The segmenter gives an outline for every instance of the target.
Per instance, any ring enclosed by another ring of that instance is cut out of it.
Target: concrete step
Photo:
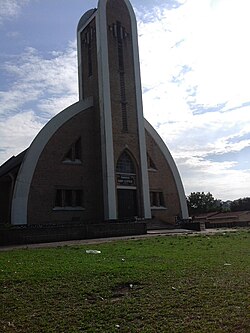
[[[172,224],[168,223],[164,221],[158,220],[152,219],[154,220],[151,220],[147,221],[147,230],[158,230],[169,229],[169,230],[177,228],[176,227],[176,226]]]

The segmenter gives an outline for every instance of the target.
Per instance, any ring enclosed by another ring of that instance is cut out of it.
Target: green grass
[[[249,278],[250,258],[249,254],[250,232],[240,232],[209,236],[184,236],[158,237],[142,240],[120,241],[96,245],[70,246],[56,248],[15,250],[0,253],[0,332],[46,333],[53,332],[59,333],[88,332],[194,332],[250,332],[249,305]],[[99,249],[102,254],[86,254],[86,249]]]

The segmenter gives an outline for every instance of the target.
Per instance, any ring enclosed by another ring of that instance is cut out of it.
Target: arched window
[[[151,157],[150,157],[148,153],[147,154],[147,159],[148,169],[151,170],[157,170],[157,168],[154,162]]]
[[[121,173],[134,174],[136,173],[135,167],[131,157],[130,156],[125,150],[121,155],[117,163],[116,170],[117,173]]]
[[[74,163],[78,164],[81,163],[81,150],[82,152],[81,138],[79,138],[70,148],[64,158],[63,163]]]

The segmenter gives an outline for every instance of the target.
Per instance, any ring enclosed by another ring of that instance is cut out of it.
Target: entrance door
[[[128,218],[133,217],[138,215],[137,212],[137,199],[136,190],[126,189],[119,189],[117,190],[118,194],[118,218]]]

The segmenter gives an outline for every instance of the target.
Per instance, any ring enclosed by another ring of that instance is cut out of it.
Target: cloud
[[[227,102],[235,106],[240,100],[244,102],[248,99],[248,88],[250,81],[250,70],[248,64],[250,52],[247,41],[250,23],[245,14],[250,8],[250,4],[242,0],[237,7],[229,0],[229,6],[217,5],[215,10],[209,0],[198,2],[194,0],[189,0],[176,10],[169,11],[163,7],[155,9],[155,18],[147,22],[147,17],[140,16],[139,27],[142,74],[143,84],[148,88],[152,88],[162,82],[166,83],[178,77],[178,83],[182,87],[191,101],[203,105],[216,105]],[[189,93],[195,91],[195,98]],[[188,70],[183,74],[183,69]]]
[[[72,104],[78,100],[77,89],[77,71],[76,48],[76,43],[69,43],[68,48],[61,52],[52,52],[46,57],[41,55],[38,51],[33,48],[27,48],[24,53],[17,57],[13,57],[1,66],[5,74],[13,78],[13,83],[8,86],[4,91],[0,91],[0,125],[1,144],[2,150],[0,156],[0,164],[9,157],[19,152],[27,147],[44,124],[56,114],[66,107]]]
[[[33,48],[27,48],[23,54],[5,63],[2,67],[5,72],[13,77],[14,81],[8,89],[4,91],[0,91],[0,99],[1,107],[0,116],[10,116],[25,109],[27,104],[32,103],[36,111],[47,119],[61,110],[55,110],[55,106],[64,106],[69,102],[74,103],[77,98],[77,79],[76,56],[76,44],[70,43],[67,49],[63,52],[52,53],[46,58],[39,54],[39,52]]]
[[[169,148],[176,161],[181,174],[187,194],[193,191],[210,191],[217,197],[223,199],[234,199],[238,197],[249,196],[250,171],[247,163],[241,164],[240,156],[250,147],[250,110],[249,95],[250,75],[249,63],[250,53],[247,42],[250,25],[247,15],[250,6],[248,0],[237,0],[237,7],[234,0],[201,1],[193,0],[170,2],[152,9],[149,13],[137,10],[140,55],[144,110],[144,115],[157,130]],[[30,47],[17,57],[12,57],[1,65],[2,72],[11,79],[11,84],[0,92],[0,132],[1,140],[0,163],[28,146],[42,126],[53,116],[67,106],[78,100],[77,89],[77,71],[76,46],[75,42],[69,44],[64,51],[59,52],[55,50],[45,55]],[[0,9],[0,19],[16,16],[27,1],[5,1],[12,5],[14,15],[3,15]],[[226,160],[225,155],[237,152],[231,160]],[[12,11],[5,9],[5,13]]]
[[[241,197],[249,196],[250,169],[240,170],[235,169],[236,165],[235,162],[211,162],[201,159],[196,160],[184,159],[185,161],[177,160],[179,168],[182,174],[184,180],[184,186],[187,194],[194,191],[198,191],[211,192],[216,198],[226,200],[234,200]]]
[[[246,14],[250,8],[249,2],[242,0],[236,6],[234,1],[227,1],[219,0],[215,3],[208,0],[200,2],[189,0],[177,9],[169,11],[164,5],[153,10],[157,14],[149,17],[140,12],[138,24],[141,65],[144,110],[145,116],[157,130],[167,144],[176,160],[182,176],[187,192],[199,190],[216,191],[219,196],[237,196],[242,188],[241,196],[250,192],[243,179],[249,179],[249,170],[245,164],[245,169],[239,170],[238,161],[210,161],[208,157],[212,154],[223,154],[236,151],[243,155],[245,148],[250,146],[250,140],[244,138],[250,131],[250,109],[248,88],[250,84],[250,75],[249,62],[250,50],[247,44],[247,32],[250,28],[250,24]],[[226,182],[232,190],[230,194],[224,188]]]
[[[0,122],[1,144],[0,157],[0,161],[4,162],[5,161],[12,156],[19,154],[23,150],[28,147],[35,136],[42,127],[42,125],[36,116],[34,112],[30,110],[22,113],[18,113],[15,115],[5,120]]]
[[[21,32],[15,31],[10,31],[7,33],[7,37],[13,39],[19,38],[21,34],[19,33]]]
[[[30,0],[0,0],[0,24],[1,24],[7,19],[11,19],[16,17],[20,14],[22,7],[26,5]]]

